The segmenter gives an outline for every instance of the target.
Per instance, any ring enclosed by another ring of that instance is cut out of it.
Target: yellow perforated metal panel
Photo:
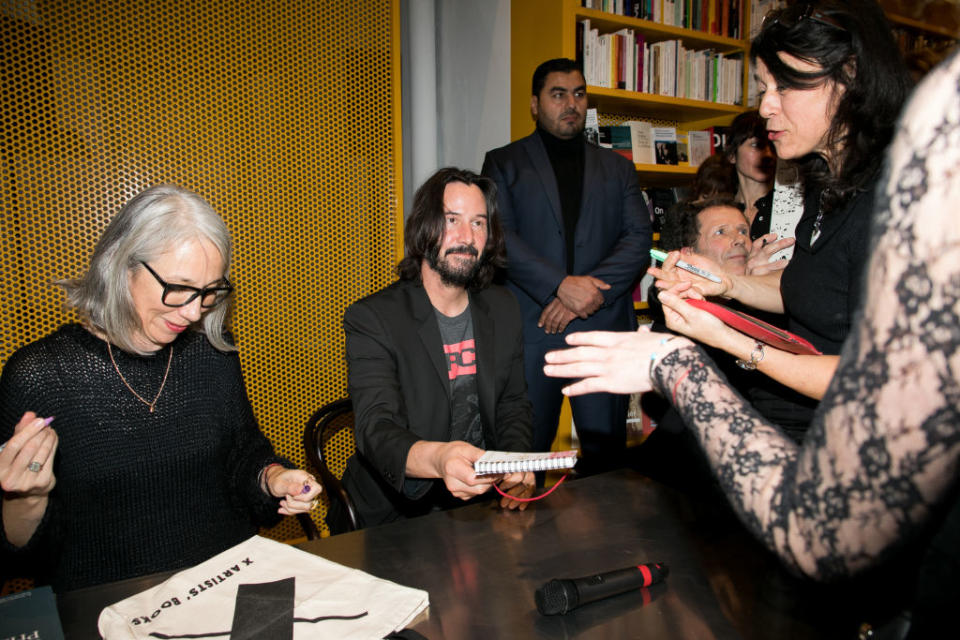
[[[248,390],[262,427],[281,453],[302,465],[301,429],[317,407],[346,394],[341,315],[349,303],[391,281],[400,246],[399,12],[397,0],[186,0],[178,2],[155,0],[0,0],[0,158],[3,250],[0,259],[0,360],[73,318],[61,310],[61,295],[51,280],[80,275],[107,220],[135,193],[160,181],[180,184],[201,193],[226,220],[236,244],[233,277],[238,289],[232,326],[241,352]],[[293,518],[268,534],[283,539],[302,536]]]

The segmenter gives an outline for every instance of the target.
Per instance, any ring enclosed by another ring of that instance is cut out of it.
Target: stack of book
[[[742,22],[746,0],[582,0],[583,7],[642,19],[673,26],[696,30],[716,35],[739,39],[743,31]]]
[[[679,131],[675,127],[661,126],[654,126],[648,121],[629,121],[621,125],[604,126],[596,124],[598,120],[595,111],[591,109],[587,119],[588,125],[586,133],[588,140],[597,141],[600,147],[608,148],[622,155],[636,164],[699,166],[714,150],[714,133],[710,130],[694,131]]]
[[[701,50],[689,49],[679,40],[665,40],[653,43],[647,43],[644,34],[628,28],[602,34],[586,19],[578,23],[578,56],[582,61],[587,85],[726,104],[739,104],[742,100],[743,53],[725,54],[709,49]]]

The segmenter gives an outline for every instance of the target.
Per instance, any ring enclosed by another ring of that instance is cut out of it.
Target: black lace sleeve
[[[865,303],[857,318],[857,328],[843,350],[839,366],[801,448],[763,421],[727,386],[697,348],[683,348],[664,358],[654,371],[655,386],[668,397],[675,391],[676,403],[687,424],[692,425],[727,495],[746,524],[787,563],[821,580],[846,575],[872,564],[894,544],[922,526],[938,502],[956,482],[960,437],[960,230],[955,207],[960,198],[960,60],[956,55],[928,76],[904,113],[879,192]]]

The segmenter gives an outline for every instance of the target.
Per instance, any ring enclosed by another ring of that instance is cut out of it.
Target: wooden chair
[[[325,405],[316,411],[308,420],[303,435],[303,442],[307,459],[313,468],[318,472],[326,494],[331,501],[336,500],[344,507],[349,519],[350,531],[359,529],[356,507],[340,481],[346,468],[347,460],[352,456],[356,449],[354,437],[354,415],[350,398],[344,398]]]

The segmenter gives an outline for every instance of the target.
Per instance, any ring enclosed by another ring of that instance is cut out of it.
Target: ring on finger
[[[31,461],[27,467],[28,470],[35,473],[39,473],[43,468],[43,464],[37,461]]]

